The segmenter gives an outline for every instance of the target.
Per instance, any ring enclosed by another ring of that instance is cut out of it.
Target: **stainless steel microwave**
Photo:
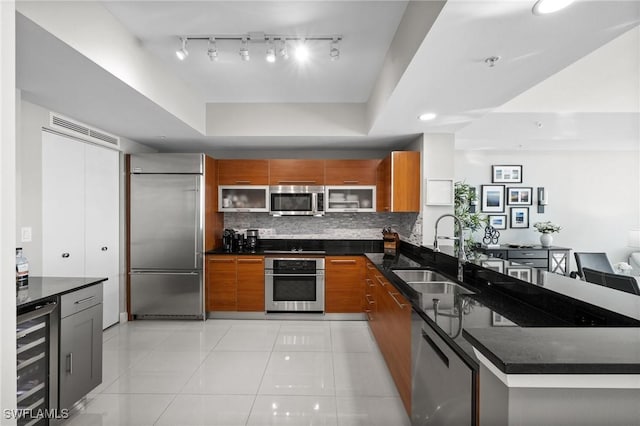
[[[294,215],[321,216],[324,214],[324,186],[304,186],[289,185],[285,186],[270,186],[270,214],[274,216]]]

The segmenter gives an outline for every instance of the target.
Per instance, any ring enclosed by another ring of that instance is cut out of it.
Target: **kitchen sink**
[[[392,272],[396,275],[401,279],[407,283],[431,283],[436,282],[441,283],[445,282],[455,284],[451,282],[451,279],[439,273],[432,270],[393,270]]]
[[[409,282],[408,285],[418,292],[424,294],[434,295],[441,294],[446,295],[475,294],[474,292],[467,289],[455,283],[451,282]]]

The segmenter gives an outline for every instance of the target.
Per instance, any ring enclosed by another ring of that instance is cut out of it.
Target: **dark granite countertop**
[[[494,328],[468,328],[463,331],[463,335],[484,355],[503,372],[510,374],[640,374],[640,328],[545,328],[498,327]]]
[[[531,278],[528,284],[506,272],[507,265],[520,269],[518,265],[496,259],[487,264],[485,259],[473,260],[466,265],[463,283],[454,279],[456,260],[445,253],[435,253],[428,248],[413,248],[396,258],[408,258],[413,262],[438,271],[475,293],[441,301],[436,315],[432,298],[444,296],[417,291],[394,274],[392,270],[407,268],[404,261],[383,264],[379,253],[366,255],[412,304],[414,311],[426,322],[473,368],[481,362],[476,355],[476,349],[503,372],[509,374],[640,374],[640,321],[583,301],[570,299],[560,291],[563,285],[573,289],[582,283],[567,277],[531,269],[529,274],[519,272],[518,277]],[[543,304],[549,304],[548,308],[532,302],[528,298],[541,298]],[[543,285],[552,281],[556,288],[552,292]],[[562,307],[558,308],[548,301],[555,300]],[[616,307],[616,295],[607,294],[614,299],[612,306]],[[587,288],[586,292],[608,290]],[[583,322],[584,317],[594,323]],[[506,262],[499,266],[495,262]]]
[[[107,280],[107,278],[87,277],[36,277],[30,276],[27,287],[18,290],[16,300],[17,309],[21,310],[52,297],[58,296],[78,290],[82,288],[91,286]]]

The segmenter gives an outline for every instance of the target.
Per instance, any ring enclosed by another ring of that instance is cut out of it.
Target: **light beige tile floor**
[[[107,425],[212,425],[230,426],[237,425],[406,426],[410,423],[382,357],[365,322],[252,320],[209,320],[204,322],[194,321],[136,321],[114,326],[104,332],[103,369],[103,383],[88,395],[82,408],[75,410],[64,424],[76,426]]]

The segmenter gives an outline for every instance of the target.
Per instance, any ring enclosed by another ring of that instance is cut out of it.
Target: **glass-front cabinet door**
[[[250,185],[246,186],[241,186],[232,185],[228,186],[219,186],[219,212],[269,212],[269,186]]]
[[[325,212],[375,212],[376,204],[376,186],[325,186]]]

